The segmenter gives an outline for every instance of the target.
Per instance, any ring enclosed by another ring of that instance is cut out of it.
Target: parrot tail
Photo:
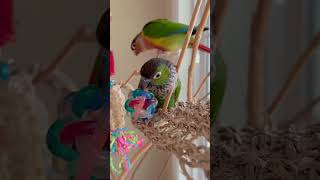
[[[199,44],[199,50],[207,53],[211,53],[211,49],[208,47],[202,44]],[[190,42],[189,44],[189,48],[192,48],[193,44],[193,42]]]
[[[200,50],[204,52],[209,53],[211,52],[211,49],[208,47],[202,44],[200,44],[199,47]]]

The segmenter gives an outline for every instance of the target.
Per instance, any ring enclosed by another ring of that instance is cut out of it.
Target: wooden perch
[[[211,1],[208,0],[206,4],[204,13],[201,20],[200,24],[196,33],[195,40],[193,47],[192,56],[191,62],[188,71],[188,92],[187,90],[188,100],[189,102],[193,102],[193,80],[194,68],[198,50],[203,32],[204,29],[207,21],[210,15]]]
[[[271,116],[275,111],[283,99],[287,96],[289,89],[293,83],[296,78],[299,74],[304,66],[315,52],[317,47],[320,45],[320,32],[318,32],[315,36],[310,44],[305,50],[299,57],[290,73],[288,78],[285,82],[280,90],[277,94],[271,105],[267,110],[268,115]]]
[[[204,87],[205,83],[208,79],[210,76],[210,71],[201,82],[196,92],[193,97],[194,98],[196,98],[200,92]]]
[[[223,19],[225,16],[230,3],[229,0],[216,0],[216,6],[214,14],[213,32],[215,42],[214,46],[217,46],[217,44],[219,40],[220,34],[222,30],[223,23]]]
[[[207,98],[210,94],[210,93],[209,91],[206,95],[199,99],[199,103],[200,102]]]
[[[134,165],[138,160],[141,156],[142,155],[151,149],[152,145],[153,146],[151,142],[148,142],[138,153],[134,155],[134,158],[133,156],[131,163],[132,161],[132,165]],[[128,173],[128,171],[124,171],[119,178],[120,180],[124,180]]]
[[[163,174],[164,173],[166,168],[168,164],[172,154],[169,154],[167,159],[162,167],[162,168],[158,177],[157,180],[161,180],[161,178]]]
[[[197,0],[195,8],[192,15],[191,22],[190,22],[188,30],[186,39],[185,39],[183,47],[181,52],[176,66],[177,72],[179,72],[185,52],[188,47],[192,33],[193,30],[195,25],[195,22],[199,13],[202,2],[202,0]],[[171,96],[172,96],[174,89],[171,89],[167,96],[166,96],[164,104],[162,111],[165,112],[167,112],[167,110]]]
[[[271,5],[272,1],[268,0],[259,0],[257,4],[257,11],[253,18],[251,28],[250,58],[249,59],[248,82],[247,96],[248,102],[248,108],[247,106],[248,114],[248,125],[259,129],[264,128],[264,121],[262,116],[264,103],[264,68],[265,65],[264,60],[265,38],[267,29],[269,14],[270,16]]]
[[[121,88],[125,86],[131,81],[134,76],[139,75],[139,71],[138,70],[134,70],[134,71],[125,82],[121,84]]]
[[[131,180],[134,180],[134,178],[136,174],[136,173],[139,169],[142,164],[147,156],[150,152],[150,149],[144,153],[143,156],[133,171],[132,174]]]
[[[43,80],[45,80],[59,65],[63,63],[65,59],[64,59],[67,54],[72,50],[77,43],[82,42],[92,42],[96,41],[94,33],[92,33],[88,32],[85,26],[80,27],[78,30],[73,36],[66,44],[62,50],[58,55],[46,69],[35,76],[32,82],[34,84],[36,84]]]

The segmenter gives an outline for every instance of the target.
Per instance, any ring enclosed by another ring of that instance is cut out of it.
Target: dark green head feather
[[[146,79],[148,79],[152,81],[153,85],[163,85],[169,82],[169,80],[171,77],[176,75],[175,69],[175,65],[171,62],[167,60],[159,58],[154,58],[150,60],[143,65],[140,71],[141,76]]]

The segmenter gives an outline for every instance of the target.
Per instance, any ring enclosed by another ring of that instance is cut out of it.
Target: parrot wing
[[[151,38],[159,38],[166,37],[174,35],[182,34],[186,34],[188,30],[188,26],[184,24],[170,21],[167,19],[157,19],[146,24],[143,28],[143,34],[148,37]]]
[[[226,66],[224,62],[223,58],[221,54],[218,50],[215,50],[214,55],[214,59],[215,71],[216,69],[214,80],[210,82],[210,86],[213,91],[212,96],[210,99],[210,105],[211,103],[210,110],[211,120],[210,125],[214,125],[213,124],[217,118],[220,109],[222,105],[226,90],[227,72]]]

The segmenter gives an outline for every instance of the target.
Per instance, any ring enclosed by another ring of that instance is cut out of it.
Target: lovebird
[[[163,107],[165,101],[165,97],[168,95],[169,91],[173,88],[175,89],[171,97],[169,104],[169,109],[175,107],[175,105],[178,100],[180,94],[181,88],[181,82],[178,76],[175,65],[171,62],[167,60],[159,58],[153,58],[145,63],[141,68],[140,73],[141,77],[139,85],[139,88],[146,90],[154,94],[158,101],[157,109]]]
[[[142,52],[153,49],[157,49],[159,53],[164,52],[176,52],[182,48],[187,34],[188,29],[188,25],[176,22],[171,21],[167,19],[157,19],[147,23],[143,28],[142,32],[139,33],[133,40],[131,44],[131,49],[137,56]],[[194,42],[194,35],[196,34],[198,27],[193,28],[192,36],[190,42],[189,47],[191,47]],[[198,49],[205,52],[210,53],[210,49],[204,45],[200,44]],[[208,30],[208,28],[205,28],[204,31]]]

